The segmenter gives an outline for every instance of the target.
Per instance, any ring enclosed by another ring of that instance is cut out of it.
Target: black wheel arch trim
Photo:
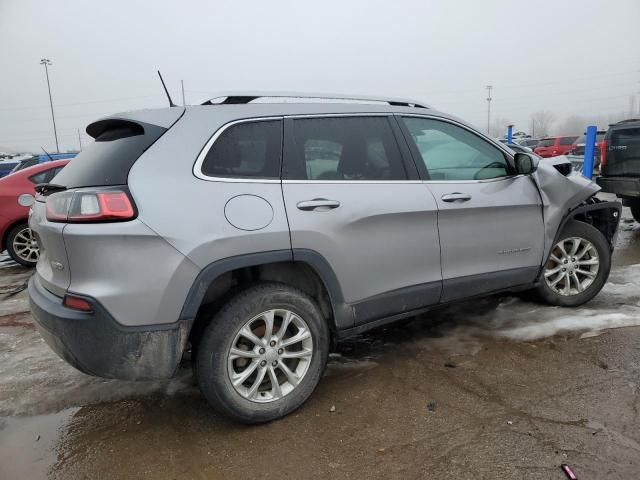
[[[599,210],[609,210],[617,213],[609,216],[608,232],[603,231],[599,225],[591,225],[601,231],[610,244],[613,251],[615,237],[621,217],[622,205],[616,201],[598,201],[597,203],[585,204],[570,210],[561,222],[554,238],[554,245],[556,244],[563,230],[568,222],[574,220],[584,223],[588,223],[575,217]]]
[[[307,249],[284,249],[271,251],[234,256],[216,261],[203,268],[194,281],[188,293],[179,318],[181,320],[193,320],[197,314],[208,288],[214,280],[223,274],[236,269],[264,265],[274,263],[294,261],[307,264],[319,277],[328,292],[334,317],[334,322],[337,329],[350,328],[354,322],[352,308],[345,303],[342,291],[335,273],[328,262],[322,255],[315,251]]]
[[[591,225],[603,234],[609,243],[611,251],[613,251],[619,223],[621,218],[622,206],[620,202],[614,201],[597,201],[596,203],[582,204],[570,210],[560,223],[553,241],[552,247],[549,251],[550,256],[553,246],[558,242],[559,238],[567,224],[573,220]],[[578,217],[599,210],[607,210],[612,211],[607,220],[606,225],[599,225],[591,224],[582,220]],[[540,267],[538,278],[538,282],[543,271],[549,256],[547,256]],[[604,227],[609,231],[602,231]]]

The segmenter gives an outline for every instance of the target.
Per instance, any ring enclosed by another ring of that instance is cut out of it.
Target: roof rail
[[[350,95],[318,94],[303,93],[245,92],[238,93],[226,93],[220,94],[202,103],[201,105],[237,104],[260,103],[344,103],[361,104],[365,103],[374,104],[385,104],[395,106],[423,108],[430,108],[422,102],[407,99],[387,98],[375,98]]]

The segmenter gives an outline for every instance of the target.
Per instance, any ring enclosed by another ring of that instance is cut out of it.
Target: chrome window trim
[[[282,116],[286,119],[295,119],[316,118],[320,118],[325,117],[329,118],[348,117],[392,117],[397,114],[393,112],[355,112],[353,113],[331,113],[309,114],[291,114]]]
[[[193,174],[199,179],[212,182],[241,183],[286,184],[417,184],[461,183],[468,184],[493,182],[516,178],[523,175],[514,175],[489,179],[471,180],[346,180],[319,180],[297,179],[271,179],[222,177],[208,176],[202,173],[202,165],[210,149],[217,139],[229,128],[238,124],[254,122],[304,118],[359,117],[389,117],[393,116],[422,118],[442,121],[456,125],[488,141],[511,157],[510,153],[503,148],[499,142],[495,142],[489,137],[468,127],[462,123],[438,115],[385,112],[362,112],[360,113],[333,113],[311,114],[299,114],[263,117],[254,117],[230,121],[218,128],[200,151],[193,168]]]
[[[281,181],[284,184],[331,184],[335,185],[346,184],[421,184],[425,181],[419,180],[349,180],[323,180],[293,179],[285,179]]]
[[[210,149],[215,142],[225,131],[233,126],[244,123],[251,123],[263,121],[283,120],[283,116],[272,116],[270,117],[257,117],[235,120],[222,125],[214,133],[201,150],[193,167],[193,174],[198,178],[207,181],[215,182],[238,183],[281,183],[281,179],[241,178],[243,177],[218,177],[205,175],[202,171],[202,165]]]
[[[294,180],[224,177],[218,177],[205,175],[202,171],[203,162],[212,146],[219,137],[229,128],[238,124],[262,121],[282,120],[292,118],[344,117],[391,117],[395,115],[393,112],[364,112],[360,113],[310,114],[280,115],[282,116],[259,117],[254,117],[236,120],[227,123],[218,128],[204,146],[200,152],[193,167],[193,175],[202,180],[214,182],[239,183],[317,183],[332,184],[358,183],[362,184],[369,183],[423,183],[419,180],[364,180],[360,181],[356,180],[339,181],[325,180]]]

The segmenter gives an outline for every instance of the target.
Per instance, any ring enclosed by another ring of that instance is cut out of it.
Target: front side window
[[[388,119],[384,117],[323,117],[293,119],[285,163],[285,174],[288,179],[323,180],[333,180],[337,181],[348,180],[403,180],[407,178],[400,151]]]
[[[555,138],[546,138],[548,139],[543,139],[539,142],[537,146],[540,147],[550,147],[555,145]]]
[[[497,178],[509,175],[509,167],[503,152],[480,137],[461,127],[446,122],[430,119],[404,116],[403,120],[412,138],[431,179],[436,180],[477,180]]]
[[[235,124],[229,127],[218,137],[206,155],[201,170],[204,175],[216,177],[275,179],[280,179],[280,171],[282,136],[282,122],[278,120],[267,120]]]

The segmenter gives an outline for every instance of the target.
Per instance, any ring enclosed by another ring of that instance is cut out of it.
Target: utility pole
[[[182,94],[183,106],[186,106],[185,94],[184,87],[184,82],[182,79],[181,82]]]
[[[82,144],[80,130],[78,127],[77,131],[79,143],[79,148],[81,152],[82,150]]]
[[[40,62],[41,65],[44,65],[45,69],[49,96],[52,116],[54,133],[56,146],[56,150],[59,154],[59,148],[55,118],[53,106],[52,99],[50,84],[48,72],[48,66],[52,66],[52,62],[46,58],[42,58]]]
[[[490,107],[492,99],[491,94],[492,88],[494,88],[490,85],[487,85],[486,88],[488,95],[486,99],[487,101],[487,134],[490,134]]]

